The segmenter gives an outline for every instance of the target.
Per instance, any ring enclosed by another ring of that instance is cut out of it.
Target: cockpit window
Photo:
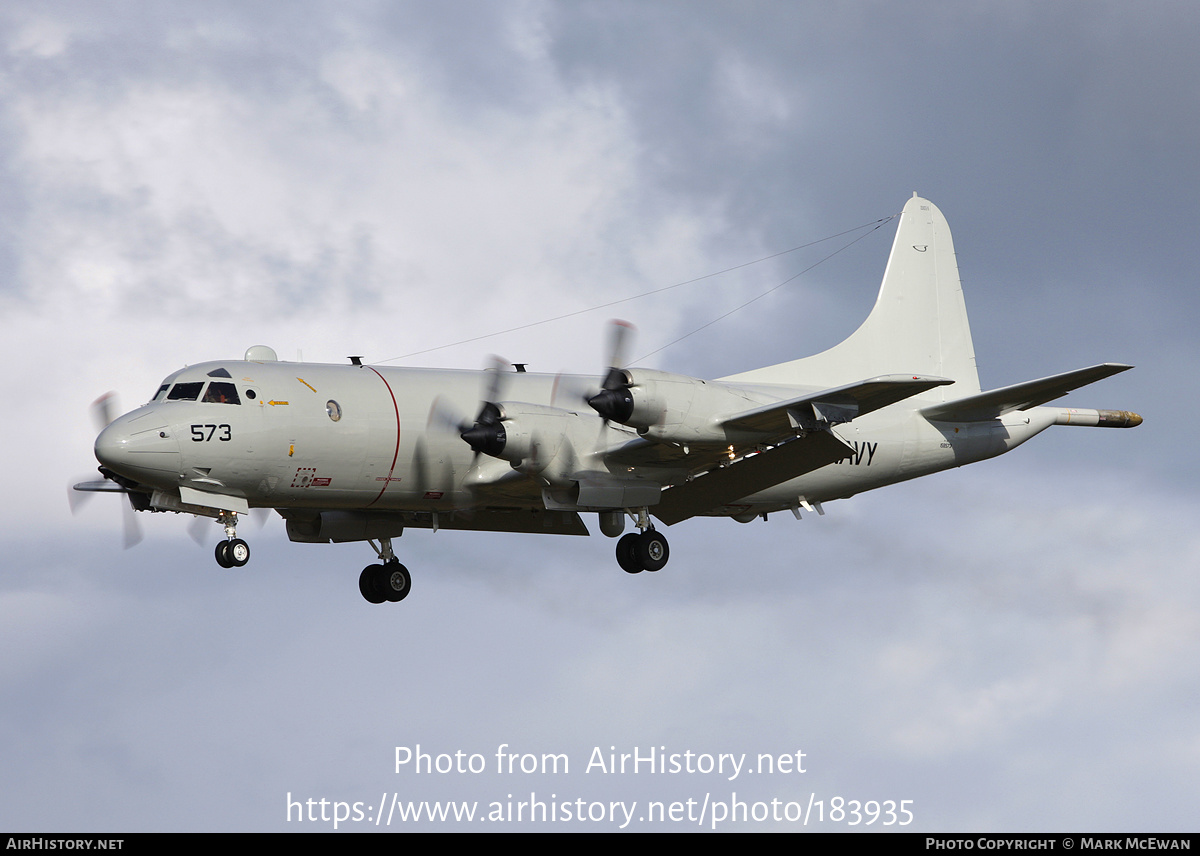
[[[231,376],[227,369],[219,367],[207,373],[209,377],[220,378],[231,378]]]
[[[153,401],[157,401],[162,400],[165,396],[166,392],[170,386],[169,382],[160,386],[157,391],[152,400]]]
[[[210,403],[240,404],[240,400],[235,385],[232,383],[214,381],[209,384],[202,401]]]
[[[203,382],[188,382],[175,384],[166,398],[169,400],[192,401],[197,399],[203,386]]]

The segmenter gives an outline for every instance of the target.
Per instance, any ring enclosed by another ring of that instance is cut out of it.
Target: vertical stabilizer
[[[816,355],[723,378],[726,382],[761,383],[832,387],[879,375],[905,373],[943,377],[956,381],[952,386],[932,389],[921,397],[944,402],[980,392],[972,340],[949,225],[936,205],[914,194],[903,209],[877,301],[865,322],[842,343]]]

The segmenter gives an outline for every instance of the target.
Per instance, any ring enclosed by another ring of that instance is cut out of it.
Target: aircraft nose
[[[112,471],[142,483],[153,484],[165,482],[173,484],[178,477],[181,465],[181,455],[172,427],[151,408],[143,408],[115,420],[102,431],[95,442],[94,453],[99,462]]]

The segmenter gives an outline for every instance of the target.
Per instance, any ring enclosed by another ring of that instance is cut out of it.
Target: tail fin
[[[843,342],[816,355],[723,378],[725,382],[762,383],[833,387],[880,375],[903,373],[944,377],[955,381],[954,386],[932,388],[921,397],[938,402],[980,392],[972,340],[948,222],[936,206],[914,194],[904,207],[876,304],[863,324]]]

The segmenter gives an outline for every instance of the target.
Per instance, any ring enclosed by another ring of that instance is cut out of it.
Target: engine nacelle
[[[506,434],[506,443],[497,457],[510,462],[514,467],[524,472],[536,473],[544,469],[557,454],[569,429],[569,423],[575,414],[558,408],[522,403],[502,403],[501,407],[501,423]]]
[[[521,402],[503,402],[493,405],[496,409],[494,421],[477,424],[462,436],[477,450],[508,462],[519,472],[540,478],[548,485],[564,485],[570,483],[572,475],[580,469],[581,458],[593,452],[601,426],[599,420],[591,414],[584,415],[559,408]]]
[[[642,435],[650,439],[681,444],[720,443],[728,442],[725,433],[718,427],[720,414],[739,412],[764,402],[750,398],[745,392],[718,383],[687,376],[653,370],[636,368],[619,370],[622,384],[604,390],[588,402],[602,416],[634,428]]]

